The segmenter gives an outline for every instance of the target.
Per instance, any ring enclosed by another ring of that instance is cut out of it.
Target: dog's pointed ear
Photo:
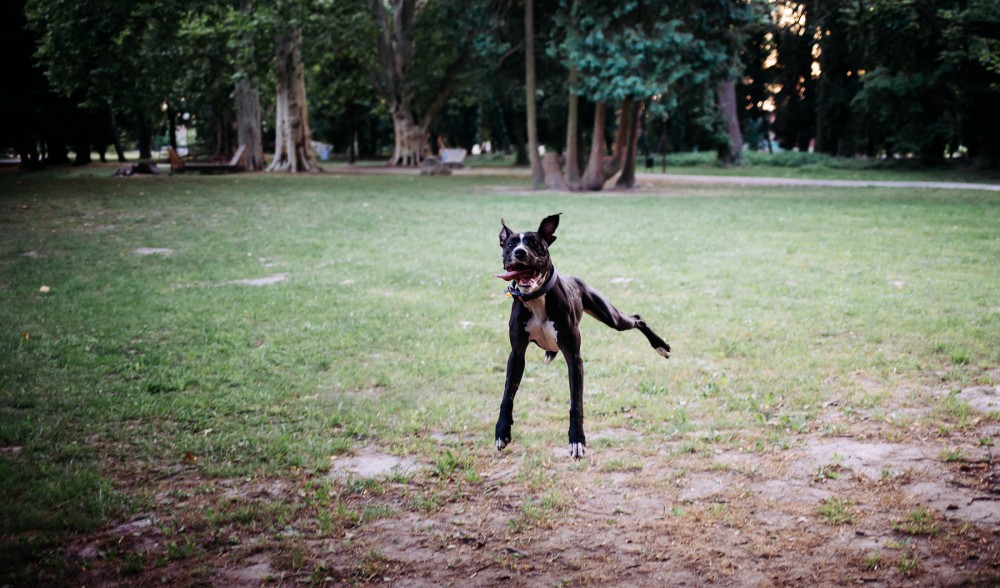
[[[557,214],[546,217],[541,223],[539,227],[538,232],[549,246],[556,240],[555,232],[559,222],[560,213]]]
[[[507,241],[514,233],[510,228],[506,226],[505,221],[501,218],[502,229],[499,235],[500,246],[503,247]]]

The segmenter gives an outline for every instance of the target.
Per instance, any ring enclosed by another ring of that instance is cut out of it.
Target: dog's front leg
[[[495,431],[495,439],[497,450],[501,450],[511,442],[511,429],[513,422],[513,411],[514,399],[519,387],[524,372],[526,345],[519,340],[512,337],[512,349],[508,358],[504,393],[500,407],[500,411]]]
[[[562,349],[567,362],[569,379],[570,394],[569,429],[568,433],[569,449],[569,455],[575,459],[581,459],[586,453],[586,442],[583,423],[584,419],[583,401],[584,374],[582,357],[579,350],[570,350]]]

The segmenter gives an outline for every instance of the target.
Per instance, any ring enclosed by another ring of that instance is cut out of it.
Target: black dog
[[[546,364],[562,351],[568,365],[571,402],[569,434],[569,455],[578,459],[584,455],[586,442],[583,425],[583,362],[580,354],[581,338],[578,327],[584,311],[615,330],[639,329],[658,353],[669,358],[670,346],[649,328],[638,315],[626,315],[614,307],[606,298],[577,278],[558,275],[549,257],[548,247],[556,240],[555,232],[560,215],[551,215],[543,220],[537,232],[515,233],[503,221],[499,237],[505,271],[495,277],[513,282],[506,292],[514,299],[509,324],[511,351],[508,359],[504,393],[496,426],[496,446],[499,451],[510,443],[514,401],[524,370],[526,349],[531,341],[546,351]]]

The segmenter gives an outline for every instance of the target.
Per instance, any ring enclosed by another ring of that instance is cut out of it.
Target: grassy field
[[[384,577],[442,580],[380,542],[377,530],[424,520],[443,525],[506,487],[515,510],[496,509],[499,524],[473,541],[441,539],[472,558],[453,568],[465,578],[494,564],[519,581],[532,581],[518,537],[529,544],[553,528],[574,529],[575,491],[619,493],[618,483],[661,503],[675,526],[707,520],[739,529],[752,515],[680,499],[669,486],[690,471],[733,471],[719,455],[755,455],[761,464],[787,462],[812,439],[851,438],[930,446],[942,465],[988,464],[977,488],[996,502],[998,489],[991,456],[998,410],[974,412],[958,392],[997,385],[1000,370],[1000,196],[988,193],[932,190],[672,186],[662,193],[530,194],[522,177],[371,175],[164,177],[115,178],[78,172],[0,173],[0,523],[0,584],[127,582],[228,583],[220,568],[267,566],[247,583],[372,582]],[[675,349],[665,362],[635,333],[615,333],[590,320],[583,327],[589,457],[578,464],[564,459],[568,397],[564,364],[541,365],[542,351],[533,348],[516,408],[513,447],[498,458],[491,438],[503,382],[510,301],[502,296],[497,238],[501,216],[515,229],[534,229],[543,215],[563,213],[553,255],[560,273],[583,277],[626,311],[640,313]],[[964,541],[981,547],[969,579],[997,579],[996,519],[961,531],[943,509],[924,514],[945,531],[913,534],[879,523],[886,536],[918,537],[919,546],[858,548],[857,573],[932,580],[927,562]],[[421,467],[375,477],[331,475],[331,462],[373,453],[411,459]],[[858,524],[862,485],[815,501],[809,520]],[[545,582],[602,583],[594,570],[569,567]],[[145,521],[155,535],[150,537],[121,525]],[[552,482],[553,470],[574,482]],[[845,470],[834,458],[825,472]],[[709,573],[685,558],[686,569]]]

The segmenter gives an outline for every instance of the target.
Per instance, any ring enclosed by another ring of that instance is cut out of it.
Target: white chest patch
[[[524,303],[531,312],[533,314],[525,326],[530,340],[535,342],[538,346],[547,351],[555,352],[559,351],[557,339],[557,333],[553,322],[547,318],[545,310],[545,295]]]

